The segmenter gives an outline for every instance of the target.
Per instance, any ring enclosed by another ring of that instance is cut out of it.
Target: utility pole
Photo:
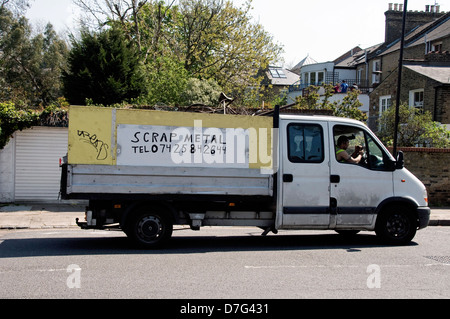
[[[406,24],[407,8],[408,0],[404,0],[402,30],[399,61],[398,72],[397,94],[396,99],[395,127],[394,128],[394,137],[393,154],[396,159],[397,155],[397,150],[398,128],[400,120],[399,113],[400,102],[401,88],[402,75],[403,65],[403,58],[404,44]]]

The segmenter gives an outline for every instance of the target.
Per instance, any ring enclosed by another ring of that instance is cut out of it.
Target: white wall
[[[18,201],[55,201],[58,199],[60,179],[59,158],[63,157],[67,152],[67,142],[68,128],[44,127],[32,127],[34,128],[16,132],[4,149],[0,151],[0,202],[7,203]]]

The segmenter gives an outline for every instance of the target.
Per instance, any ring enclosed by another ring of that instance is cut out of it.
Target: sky
[[[283,46],[285,52],[283,55],[285,67],[292,67],[308,55],[318,62],[327,62],[335,59],[356,46],[360,46],[362,49],[384,42],[385,19],[384,12],[388,10],[388,3],[404,3],[404,0],[348,0],[344,1],[326,0],[253,0],[251,14],[255,22],[260,23],[273,38],[275,42]],[[73,5],[72,0],[31,0],[32,7],[28,9],[27,16],[34,25],[44,25],[48,22],[52,23],[58,32],[63,33],[68,29],[77,28],[74,19],[77,13],[77,7]],[[445,5],[434,0],[408,0],[408,10],[419,11],[425,11],[425,5],[441,4],[441,11],[450,11],[450,4]],[[246,0],[232,0],[239,7]]]

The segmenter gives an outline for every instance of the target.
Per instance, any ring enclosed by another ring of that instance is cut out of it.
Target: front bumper
[[[427,227],[429,223],[430,219],[431,209],[428,207],[419,207],[417,208],[418,224],[418,229],[422,229]]]

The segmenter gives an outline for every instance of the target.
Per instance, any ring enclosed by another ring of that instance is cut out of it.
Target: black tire
[[[392,206],[387,208],[378,216],[375,230],[378,237],[385,243],[392,245],[404,245],[409,243],[415,236],[417,229],[417,219],[414,215],[413,212],[406,207],[400,206]]]
[[[160,207],[150,207],[146,206],[136,209],[135,211],[131,216],[126,228],[125,232],[130,239],[140,248],[156,248],[161,246],[170,239],[173,231],[173,223],[167,210]]]

